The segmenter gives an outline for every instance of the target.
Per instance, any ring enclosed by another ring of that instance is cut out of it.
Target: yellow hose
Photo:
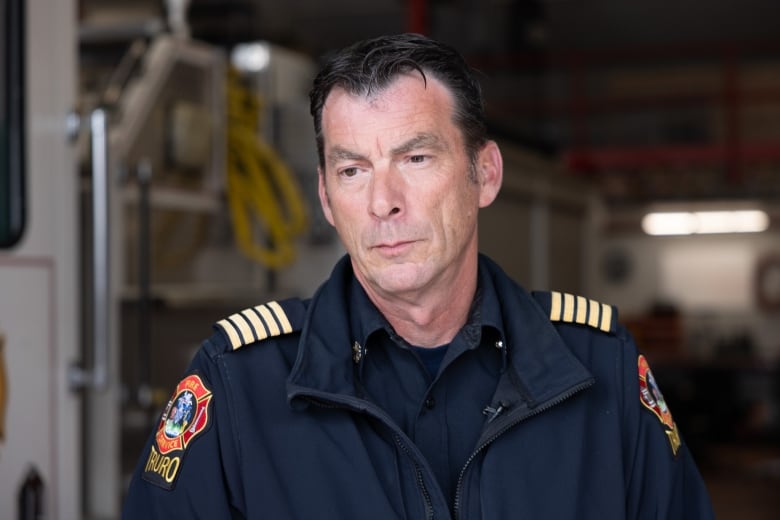
[[[260,109],[259,98],[241,84],[237,73],[231,70],[228,81],[228,95],[227,198],[234,232],[240,251],[249,258],[259,262],[271,269],[279,269],[292,263],[295,258],[294,240],[306,230],[308,222],[306,208],[300,189],[292,173],[272,147],[260,138],[257,132]]]

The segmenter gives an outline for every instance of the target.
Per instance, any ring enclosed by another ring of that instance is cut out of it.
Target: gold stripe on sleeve
[[[576,299],[577,303],[576,308],[576,316],[575,321],[579,324],[586,324],[587,312],[588,309],[587,304],[587,300],[581,296],[577,296]]]
[[[599,325],[599,314],[600,306],[599,302],[593,300],[589,300],[589,314],[588,325],[597,329]]]
[[[242,342],[235,328],[231,322],[227,319],[223,319],[218,322],[219,326],[224,330],[228,337],[230,341],[231,345],[234,350],[241,346]]]
[[[561,310],[562,298],[561,293],[555,291],[551,293],[551,304],[550,319],[553,321],[559,321],[561,317]]]
[[[273,311],[278,320],[281,325],[282,329],[284,333],[288,333],[292,332],[292,327],[287,317],[285,312],[277,301],[272,301],[267,304],[269,308]]]
[[[600,329],[605,332],[611,332],[612,311],[612,307],[606,304],[601,304],[602,314],[601,316]]]
[[[252,342],[255,338],[248,321],[242,314],[236,313],[229,317],[228,319],[235,324],[243,337],[242,344],[247,344]]]
[[[563,316],[562,321],[570,323],[574,321],[574,302],[575,300],[573,295],[569,293],[565,293],[564,295]]]
[[[261,315],[264,321],[266,322],[270,336],[276,336],[280,334],[279,328],[271,312],[267,306],[265,304],[254,307]]]
[[[256,336],[259,341],[266,338],[268,334],[264,324],[263,323],[258,314],[255,313],[253,309],[246,309],[241,312],[245,319],[249,321],[256,332]]]

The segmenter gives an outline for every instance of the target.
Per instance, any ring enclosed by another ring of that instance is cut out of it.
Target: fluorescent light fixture
[[[255,73],[263,71],[269,65],[271,57],[271,52],[270,45],[265,42],[255,42],[253,43],[240,44],[235,46],[231,54],[231,61],[234,66],[240,70],[246,72]]]
[[[769,226],[769,218],[766,212],[759,210],[731,210],[727,211],[664,212],[647,213],[642,220],[642,228],[645,233],[658,236],[726,233],[740,233],[761,232],[767,230]]]

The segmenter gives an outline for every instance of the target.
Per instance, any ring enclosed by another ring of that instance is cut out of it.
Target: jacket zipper
[[[425,506],[425,516],[426,520],[434,520],[435,516],[432,499],[425,485],[422,469],[406,445],[397,433],[393,431],[393,440],[412,462],[414,466],[416,477],[416,482],[423,499]],[[357,406],[349,402],[335,401],[329,398],[322,397],[303,394],[301,397],[318,407],[329,409],[346,409],[361,413],[367,413],[387,423],[387,420],[378,413],[369,410],[370,406],[366,407],[362,406]]]
[[[400,437],[396,434],[394,434],[394,440],[399,447],[407,456],[413,462],[416,474],[416,482],[425,502],[426,519],[431,520],[435,518],[432,501],[429,493],[426,488],[421,468],[417,463]]]
[[[499,437],[518,424],[551,408],[568,399],[579,392],[593,385],[593,381],[589,380],[574,387],[565,393],[553,400],[547,402],[512,421],[478,447],[469,457],[463,467],[459,475],[456,490],[456,494],[453,507],[453,519],[458,520],[460,517],[460,511],[462,492],[462,487],[465,474],[472,461],[489,445]],[[494,415],[490,420],[495,419]]]

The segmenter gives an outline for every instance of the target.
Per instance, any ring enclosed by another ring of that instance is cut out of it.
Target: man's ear
[[[500,190],[503,179],[503,159],[499,147],[495,141],[488,141],[479,152],[476,165],[480,186],[479,207],[482,208],[490,205],[496,198]]]
[[[329,198],[327,194],[325,183],[325,173],[320,166],[317,168],[318,176],[318,195],[325,218],[334,227],[334,221],[330,206]]]

